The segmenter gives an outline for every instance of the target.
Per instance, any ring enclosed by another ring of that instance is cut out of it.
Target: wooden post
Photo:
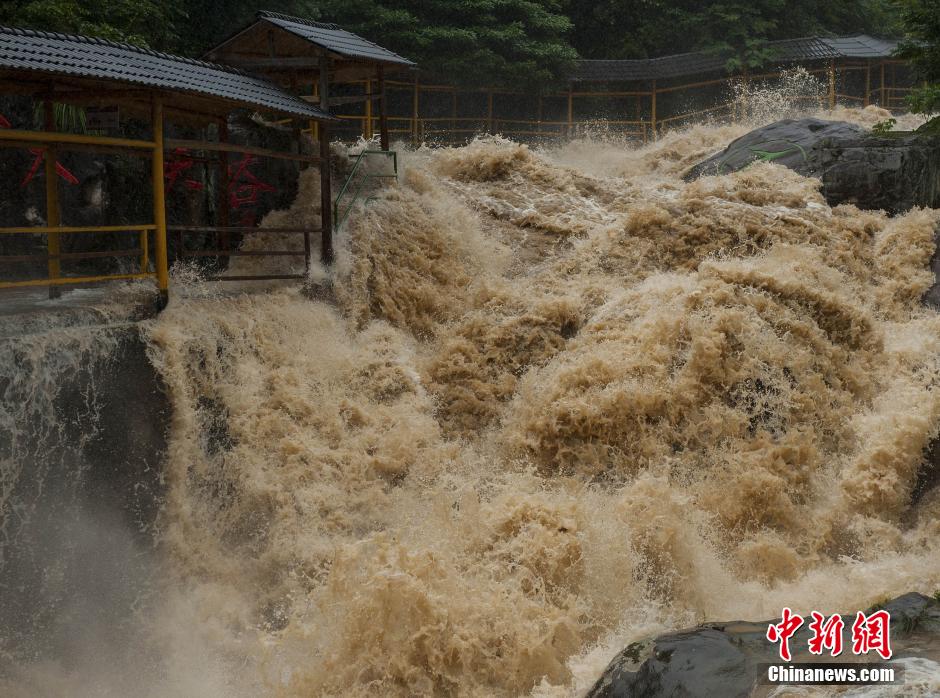
[[[44,156],[46,195],[46,210],[47,226],[56,227],[61,225],[60,207],[58,193],[58,175],[56,170],[57,150],[52,144],[46,147]],[[48,232],[47,236],[48,274],[50,279],[58,279],[61,275],[61,263],[59,257],[61,251],[59,233]],[[44,130],[51,132],[55,130],[54,107],[51,97],[44,100]],[[48,291],[49,298],[58,298],[61,292],[58,286],[50,285]]]
[[[456,128],[457,114],[457,90],[455,86],[452,90],[452,108],[451,112],[452,120],[452,135],[455,141],[457,140]]]
[[[387,115],[387,102],[384,66],[380,64],[377,69],[377,81],[379,97],[379,112],[380,144],[381,150],[386,151],[390,150],[390,142]]]
[[[828,91],[829,109],[834,110],[836,103],[836,81],[835,62],[830,60],[827,71],[829,88]]]
[[[371,79],[364,80],[365,98],[365,113],[363,121],[363,138],[368,141],[372,136],[372,102]]]
[[[332,240],[333,220],[329,136],[328,124],[325,122],[320,125],[319,134],[320,173],[321,185],[321,260],[323,264],[328,266],[333,263],[334,255]],[[328,55],[321,55],[320,60],[320,106],[323,111],[328,111],[329,77],[329,59]]]
[[[159,292],[160,296],[159,303],[161,309],[166,307],[169,299],[168,286],[167,237],[165,201],[164,164],[164,121],[162,97],[154,95],[152,105],[152,125],[154,146],[152,158],[152,172],[153,206],[155,230],[155,265]]]
[[[317,142],[319,138],[319,123],[315,120],[311,120],[309,124],[311,131],[311,137],[314,142]],[[314,97],[318,97],[319,93],[319,80],[313,81],[312,92]]]
[[[567,121],[568,137],[573,138],[573,88],[571,83],[569,83],[569,87],[567,95]]]
[[[543,108],[543,98],[541,94],[539,94],[537,102],[537,129],[539,134],[543,133],[542,132]]]
[[[220,150],[218,164],[218,190],[217,194],[218,222],[219,227],[227,227],[229,223],[229,207],[228,190],[229,186],[228,175],[229,171],[228,162],[228,153]],[[228,143],[228,137],[227,118],[222,118],[218,125],[219,130],[218,137],[220,143]],[[219,245],[221,249],[228,251],[230,243],[228,231],[222,231],[219,235]],[[219,263],[225,263],[224,258],[219,258]]]
[[[885,82],[885,64],[883,59],[880,64],[880,107],[885,108],[887,103],[886,99]]]
[[[418,73],[415,71],[412,101],[412,136],[413,146],[417,147],[419,144],[419,80]]]
[[[652,82],[651,105],[651,136],[654,141],[657,137],[657,83],[655,79]]]
[[[494,130],[493,126],[494,98],[493,88],[489,88],[487,94],[487,129],[488,133],[492,134]]]
[[[864,99],[863,102],[863,106],[867,107],[870,103],[870,94],[871,72],[871,61],[866,59],[865,89]]]

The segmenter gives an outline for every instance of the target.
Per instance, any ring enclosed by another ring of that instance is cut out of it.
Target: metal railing
[[[333,213],[334,219],[334,229],[338,230],[348,217],[356,203],[361,200],[368,184],[379,180],[390,179],[398,179],[398,160],[396,151],[372,150],[363,150],[354,156],[356,159],[351,169],[334,201]],[[363,172],[357,181],[356,176],[368,156],[383,156],[392,160],[393,172],[389,174]],[[367,202],[375,198],[367,195],[364,200]],[[344,207],[344,198],[348,200]]]

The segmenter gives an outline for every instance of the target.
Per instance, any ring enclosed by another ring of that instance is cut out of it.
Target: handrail
[[[363,150],[358,153],[352,169],[343,184],[334,201],[334,229],[338,230],[348,217],[354,205],[359,199],[366,182],[377,179],[397,179],[398,175],[397,151],[373,150]],[[349,190],[350,186],[364,159],[367,155],[382,155],[393,158],[393,174],[378,175],[368,173],[360,179],[349,204],[343,212],[341,208],[341,201],[343,197]]]

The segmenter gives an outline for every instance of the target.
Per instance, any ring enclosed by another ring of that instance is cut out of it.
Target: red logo
[[[843,639],[842,634],[845,624],[840,615],[833,615],[827,621],[821,613],[813,611],[812,616],[813,620],[809,625],[812,635],[809,641],[809,653],[821,656],[823,649],[827,649],[834,658],[843,652]]]
[[[780,642],[779,654],[782,659],[789,662],[791,658],[789,647],[789,640],[798,629],[803,625],[804,621],[801,616],[792,613],[791,609],[785,607],[782,612],[782,623],[775,625],[769,625],[767,632],[767,639],[772,642]]]
[[[862,612],[858,612],[852,627],[852,650],[854,654],[861,655],[874,650],[885,660],[890,659],[892,652],[890,645],[890,614],[884,610],[872,613],[866,617]]]
[[[866,615],[859,611],[852,625],[852,652],[856,655],[864,655],[875,650],[884,660],[891,659],[892,653],[890,645],[890,615],[885,609]],[[843,650],[843,632],[845,628],[845,622],[839,614],[827,618],[822,614],[812,610],[811,614],[812,620],[808,626],[811,633],[808,643],[808,649],[811,654],[822,655],[826,649],[832,657],[839,656]],[[769,625],[766,636],[769,641],[780,644],[779,655],[783,661],[791,661],[789,641],[804,623],[804,618],[785,607],[782,611],[782,619],[780,623]]]

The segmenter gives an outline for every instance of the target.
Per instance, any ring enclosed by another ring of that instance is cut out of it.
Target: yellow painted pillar
[[[569,138],[573,137],[573,90],[570,84],[567,96],[567,120],[568,136]]]
[[[155,263],[161,310],[169,301],[168,284],[167,237],[165,199],[164,164],[164,122],[162,98],[154,94],[152,106],[152,124],[154,145],[152,161],[153,210],[155,229]]]
[[[493,118],[494,94],[492,88],[490,88],[487,93],[487,129],[488,133],[492,134],[494,129]]]
[[[61,225],[60,207],[58,193],[58,177],[56,169],[57,151],[51,143],[45,150],[44,156],[46,195],[46,210],[47,226],[56,227]],[[47,236],[48,274],[50,279],[58,279],[61,275],[61,263],[59,257],[61,250],[59,233],[49,232]],[[54,108],[51,99],[46,99],[44,103],[44,129],[50,132],[55,130],[54,117]],[[49,285],[49,298],[56,298],[60,296],[59,286]]]
[[[654,141],[657,137],[657,85],[656,80],[652,80],[651,107],[651,136]]]
[[[828,75],[829,91],[828,89],[829,109],[832,110],[836,107],[836,79],[835,64],[833,60],[829,64],[827,71]]]
[[[885,64],[883,60],[880,65],[880,106],[886,109],[887,103],[885,81]]]
[[[420,138],[419,135],[419,79],[417,73],[415,73],[412,101],[412,137],[414,146],[418,146]]]

